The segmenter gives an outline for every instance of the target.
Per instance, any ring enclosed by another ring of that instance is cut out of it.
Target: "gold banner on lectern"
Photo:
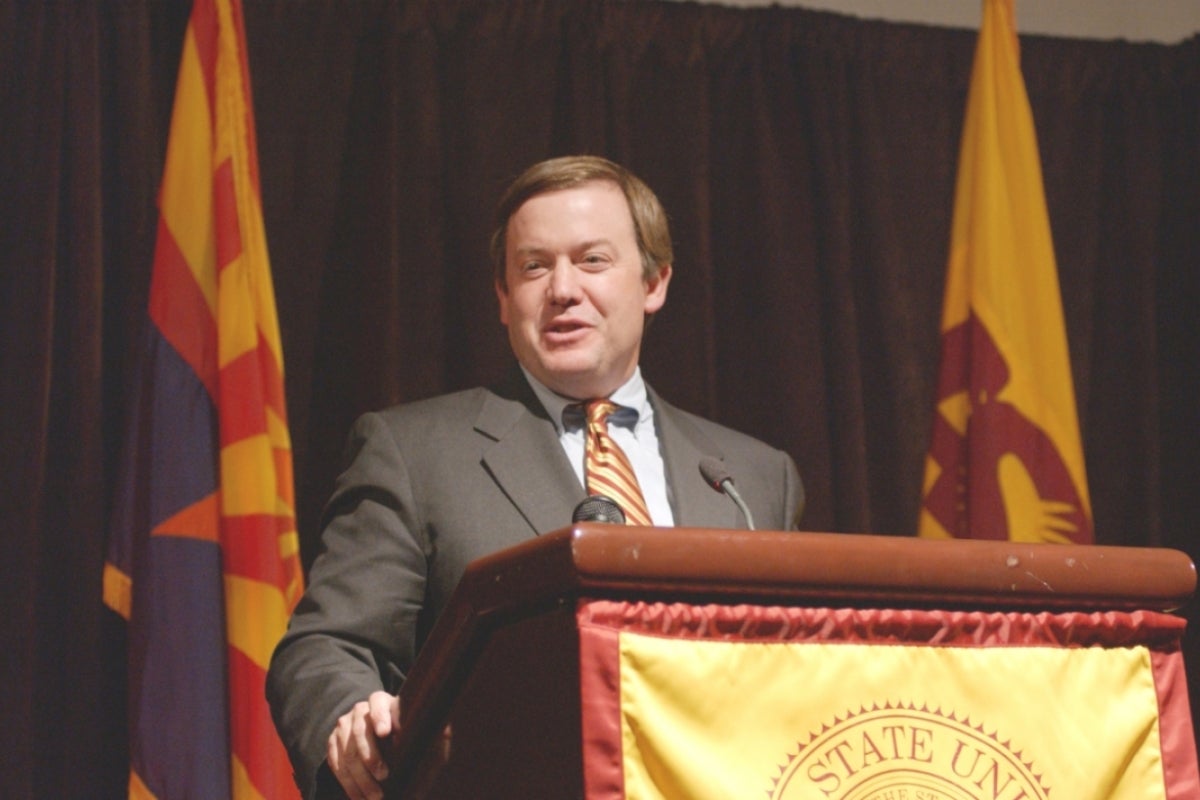
[[[765,797],[774,800],[1033,800],[1048,798],[1184,798],[1197,789],[1190,777],[1166,775],[1163,752],[1175,746],[1166,715],[1188,715],[1178,643],[1183,621],[1162,614],[1039,614],[810,609],[601,602],[581,603],[579,615],[583,681],[585,770],[588,797],[689,798]]]

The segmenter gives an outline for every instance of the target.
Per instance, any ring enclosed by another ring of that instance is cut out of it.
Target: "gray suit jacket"
[[[586,496],[558,441],[555,427],[519,370],[501,387],[469,390],[367,414],[358,420],[349,437],[346,469],[338,479],[324,516],[323,551],[311,569],[307,591],[272,659],[266,689],[277,727],[293,761],[297,780],[306,797],[313,797],[316,772],[324,761],[326,741],[338,717],[376,689],[397,692],[421,645],[470,561],[571,523],[572,509]],[[793,529],[803,505],[803,488],[791,457],[747,436],[670,406],[651,391],[674,516],[678,526],[745,528],[735,504],[706,485],[697,465],[704,455],[723,459],[760,529]]]

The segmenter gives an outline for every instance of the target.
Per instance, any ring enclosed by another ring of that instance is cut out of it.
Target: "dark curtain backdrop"
[[[976,33],[863,21],[804,10],[742,9],[660,2],[428,0],[243,0],[257,113],[265,215],[283,334],[304,559],[310,563],[319,542],[315,524],[352,418],[367,409],[491,380],[509,363],[485,261],[493,201],[504,184],[531,161],[567,152],[594,152],[625,162],[656,188],[672,217],[678,257],[668,305],[652,327],[642,366],[651,381],[674,402],[775,442],[795,456],[809,489],[808,530],[914,533],[938,356],[938,329],[957,151]],[[157,216],[154,208],[188,4],[185,0],[0,0],[0,467],[3,471],[0,696],[0,797],[119,797],[126,779],[122,627],[100,602],[105,529],[146,298]],[[1098,536],[1101,543],[1178,547],[1197,557],[1197,402],[1200,331],[1200,38],[1174,46],[1026,37],[1021,53],[1041,146]],[[1195,671],[1200,655],[1192,633],[1188,657]]]

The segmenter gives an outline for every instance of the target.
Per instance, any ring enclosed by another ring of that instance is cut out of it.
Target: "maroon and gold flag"
[[[129,622],[130,798],[280,798],[297,796],[286,754],[275,733],[264,697],[265,669],[303,587],[295,522],[291,456],[283,383],[283,359],[262,217],[253,116],[240,0],[195,0],[184,43],[159,201],[160,213],[145,335],[105,565],[104,602]]]
[[[1093,524],[1056,267],[1033,118],[1021,74],[1012,0],[986,0],[970,86],[961,146],[942,322],[942,357],[930,449],[926,464],[918,535],[931,538],[1007,539],[1030,542],[1093,542]]]

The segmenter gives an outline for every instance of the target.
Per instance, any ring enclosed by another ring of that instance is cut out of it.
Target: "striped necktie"
[[[585,472],[587,493],[607,496],[620,506],[626,517],[627,524],[649,526],[653,523],[629,458],[608,433],[607,419],[618,407],[607,399],[589,401],[585,408],[587,427]]]

